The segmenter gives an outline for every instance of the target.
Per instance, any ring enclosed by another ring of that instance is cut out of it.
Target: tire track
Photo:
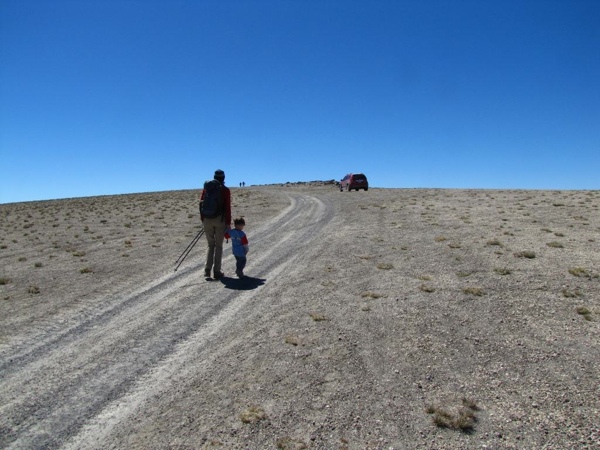
[[[205,347],[210,354],[210,336],[223,329],[234,319],[244,320],[242,315],[235,316],[258,291],[235,289],[236,280],[223,284],[217,282],[207,283],[201,278],[203,263],[197,262],[121,298],[110,298],[102,303],[108,306],[67,330],[47,333],[39,343],[27,348],[17,348],[0,362],[0,448],[58,448],[77,433],[82,426],[105,410],[114,418],[124,414],[134,405],[163,385],[164,377],[175,367],[184,365],[190,352]],[[312,241],[333,217],[334,209],[328,200],[294,193],[289,195],[291,205],[277,217],[252,233],[251,238],[254,274],[267,280],[277,275],[298,253],[299,248]],[[96,428],[92,425],[82,436],[93,435]],[[224,265],[232,265],[233,256],[224,257]],[[122,399],[132,392],[133,397],[124,403]]]

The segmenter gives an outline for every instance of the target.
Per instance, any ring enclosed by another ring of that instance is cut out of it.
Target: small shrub
[[[310,315],[310,316],[315,322],[326,321],[328,320],[325,316],[319,313],[313,312],[312,312],[308,314]]]
[[[383,297],[381,296],[383,295],[374,292],[366,291],[361,294],[362,297],[367,298],[375,299]]]
[[[498,246],[502,247],[502,243],[497,239],[493,239],[486,242],[486,245],[491,246]]]
[[[36,262],[34,265],[35,268],[40,268],[44,265],[40,262]]]
[[[591,321],[592,319],[591,315],[591,311],[586,307],[585,306],[581,306],[576,309],[577,313],[583,316],[585,320]]]
[[[289,335],[285,337],[285,343],[295,346],[296,346],[300,345],[301,341],[297,336],[291,335]]]
[[[552,248],[562,248],[564,247],[562,243],[555,241],[545,244],[548,246]]]
[[[303,450],[308,449],[307,445],[301,441],[294,440],[288,437],[279,438],[276,442],[276,448],[279,450]],[[347,447],[342,447],[345,448]]]
[[[569,273],[574,276],[579,277],[589,277],[590,275],[585,268],[577,267],[576,268],[572,268],[568,270]]]
[[[39,287],[37,286],[30,286],[28,289],[28,293],[31,294],[39,294],[41,292]]]
[[[82,257],[86,255],[86,252],[84,251],[75,251],[74,253],[73,251],[73,256],[78,257]]]
[[[426,412],[432,416],[432,420],[435,425],[441,428],[446,428],[453,429],[465,432],[472,432],[477,421],[476,412],[480,410],[480,409],[474,401],[470,399],[462,398],[462,406],[456,407],[445,407],[431,405],[427,407]]]
[[[0,285],[5,285],[9,284],[11,280],[7,277],[0,277]]]
[[[240,414],[240,418],[243,423],[248,424],[253,424],[258,422],[267,418],[266,412],[261,408],[257,406],[252,406],[247,409]]]
[[[421,284],[420,288],[419,289],[424,292],[428,293],[432,293],[435,292],[435,288],[432,287],[425,284]]]
[[[563,289],[562,292],[563,296],[567,298],[572,298],[581,297],[583,294],[578,290],[572,291],[566,290],[568,289]]]
[[[87,267],[80,269],[80,273],[85,274],[89,273],[93,273],[93,270],[91,268]]]
[[[468,287],[463,289],[463,292],[466,294],[477,296],[482,296],[486,293],[485,292],[482,288],[478,287]]]
[[[460,271],[462,272],[457,272],[457,276],[461,278],[465,278],[470,276],[471,274],[472,276],[472,272],[468,272]]]
[[[385,270],[389,270],[393,269],[394,266],[392,264],[388,263],[379,263],[377,266],[378,269]]]
[[[435,238],[435,241],[438,242],[443,242],[447,240],[448,239],[444,236],[439,236]]]
[[[509,269],[505,268],[495,268],[494,271],[495,272],[500,275],[509,275],[513,272]]]
[[[514,253],[514,256],[518,258],[521,258],[534,259],[536,256],[535,252],[531,251],[522,251],[520,252]]]

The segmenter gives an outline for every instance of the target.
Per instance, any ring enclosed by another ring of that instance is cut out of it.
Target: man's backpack
[[[204,189],[205,193],[204,197],[200,203],[200,211],[204,218],[215,218],[223,214],[222,185],[217,179],[204,182]]]

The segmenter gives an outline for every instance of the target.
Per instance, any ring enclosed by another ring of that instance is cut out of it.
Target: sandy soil
[[[502,191],[406,189],[371,189],[367,192],[339,192],[335,187],[317,184],[232,188],[234,214],[245,215],[251,248],[245,281],[235,278],[230,246],[225,247],[224,280],[205,280],[202,269],[206,244],[203,237],[176,273],[174,263],[199,230],[196,190],[0,205],[0,448],[270,449],[311,449],[600,448],[600,191]]]

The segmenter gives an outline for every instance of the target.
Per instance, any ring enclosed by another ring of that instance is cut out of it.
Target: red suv
[[[358,191],[360,189],[368,190],[368,182],[367,178],[364,174],[360,173],[350,173],[343,178],[340,183],[340,191],[343,191],[345,189],[348,191],[354,189]]]

